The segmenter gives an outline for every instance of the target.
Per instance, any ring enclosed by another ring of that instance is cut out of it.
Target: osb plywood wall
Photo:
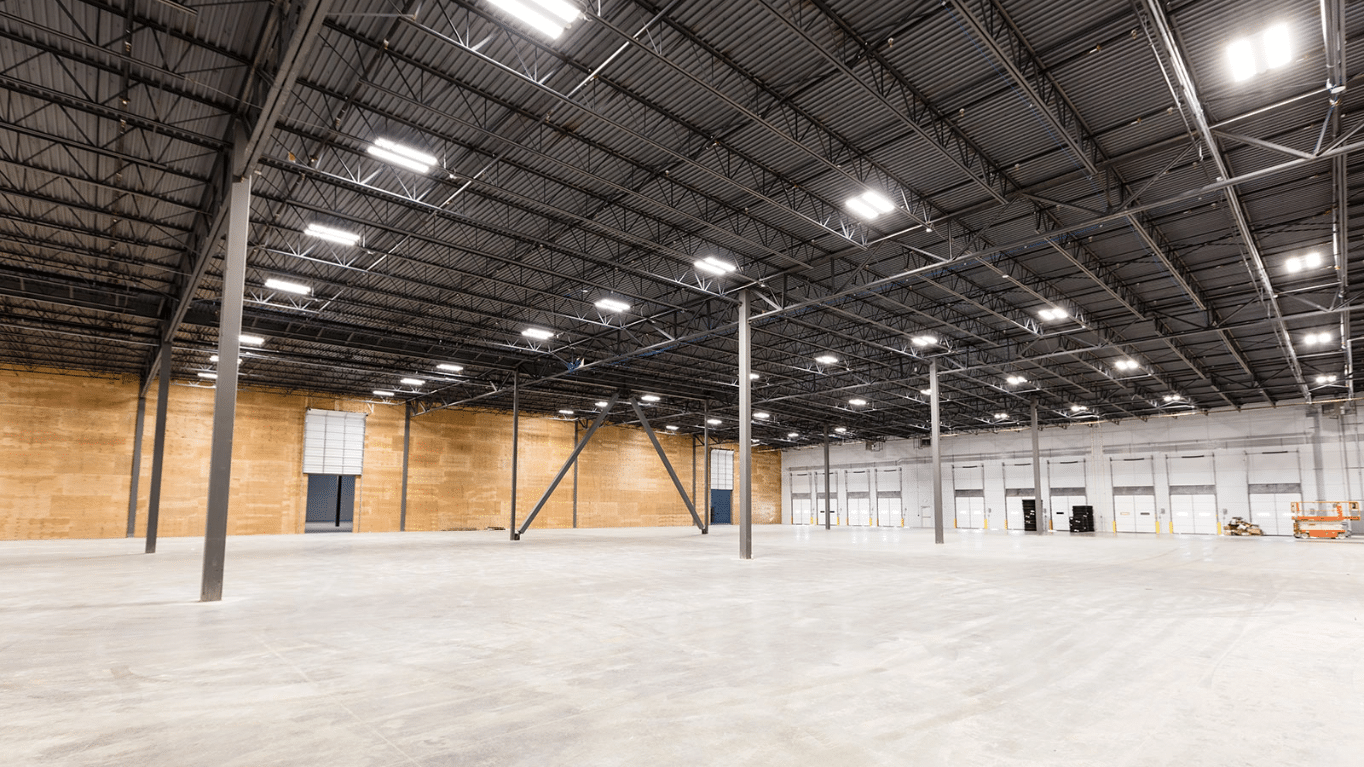
[[[0,539],[119,537],[125,535],[138,388],[134,379],[0,371]],[[238,395],[229,534],[302,533],[306,498],[302,451],[305,410],[315,408],[368,412],[364,472],[358,483],[357,531],[397,531],[400,517],[403,426],[403,408],[329,396],[288,395],[244,389]],[[407,530],[440,530],[506,527],[510,515],[511,417],[504,414],[450,410],[412,419]],[[645,434],[637,429],[603,427],[579,458],[577,524],[581,527],[688,525],[692,520]],[[177,385],[170,388],[159,536],[203,535],[215,391],[206,387]],[[555,419],[521,418],[517,512],[524,520],[574,447],[574,423]],[[780,522],[780,452],[754,452],[754,522]],[[687,492],[701,488],[705,463],[697,449],[695,479],[690,438],[658,435]],[[150,484],[156,387],[147,399],[136,532],[144,536]],[[571,471],[534,522],[536,528],[573,526],[573,476]]]

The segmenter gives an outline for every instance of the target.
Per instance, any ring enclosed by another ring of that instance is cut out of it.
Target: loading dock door
[[[1067,460],[1049,460],[1047,464],[1050,494],[1050,507],[1047,515],[1051,521],[1051,529],[1057,531],[1068,531],[1072,507],[1078,505],[1087,505],[1086,465],[1084,459],[1069,459]]]
[[[876,525],[881,526],[900,527],[904,525],[900,468],[888,469],[877,469],[874,478],[874,489],[876,501]]]
[[[958,490],[955,499],[956,528],[961,529],[982,529],[985,525],[985,500],[981,491],[963,490]]]
[[[832,518],[829,524],[834,525],[840,524],[838,507],[839,483],[840,474],[836,472],[829,472],[829,488],[833,499],[831,504],[825,493],[823,472],[817,476],[814,494],[817,514],[816,525],[826,525],[825,519],[832,505]]]
[[[813,523],[813,499],[811,493],[812,474],[808,472],[792,472],[790,481],[791,493],[791,524],[796,525],[808,525]]]
[[[1137,495],[1114,495],[1115,526],[1116,532],[1147,533],[1158,533],[1155,497],[1152,493]]]
[[[1215,466],[1213,456],[1209,454],[1172,456],[1167,456],[1167,470],[1170,486],[1171,531],[1175,533],[1216,535],[1218,527]]]
[[[1171,499],[1172,529],[1176,533],[1217,535],[1216,496],[1210,493],[1198,494],[1172,494]]]
[[[1006,462],[1004,465],[1006,526],[1010,530],[1025,530],[1023,501],[1035,499],[1033,468],[1032,462]]]
[[[852,470],[847,472],[846,498],[847,510],[847,524],[854,526],[868,526],[872,524],[872,514],[870,490],[870,473],[866,470]]]
[[[1293,527],[1291,503],[1302,501],[1300,457],[1296,450],[1249,452],[1247,456],[1247,466],[1249,473],[1249,520],[1259,526],[1265,535],[1292,535]]]

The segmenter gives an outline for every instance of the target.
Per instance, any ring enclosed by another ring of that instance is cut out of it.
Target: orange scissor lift
[[[1319,501],[1317,502],[1293,502],[1291,506],[1293,514],[1293,533],[1295,538],[1315,538],[1336,539],[1348,537],[1352,534],[1349,522],[1353,520],[1360,520],[1360,503],[1356,501],[1343,501],[1333,502]]]

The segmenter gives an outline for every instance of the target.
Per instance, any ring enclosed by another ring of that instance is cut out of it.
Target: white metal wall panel
[[[305,412],[305,430],[303,468],[304,474],[361,475],[363,467],[366,414],[331,410],[310,409]]]

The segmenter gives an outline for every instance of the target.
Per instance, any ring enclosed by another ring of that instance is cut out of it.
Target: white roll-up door
[[[1159,532],[1156,510],[1154,483],[1154,462],[1152,457],[1135,457],[1111,458],[1110,465],[1113,491],[1114,529],[1118,532],[1153,533]]]
[[[1072,507],[1076,505],[1087,505],[1086,468],[1085,459],[1072,459],[1048,460],[1048,473],[1051,529],[1058,531],[1068,531]]]
[[[1024,521],[1023,501],[1035,499],[1033,464],[1029,462],[1015,462],[1004,463],[1006,518],[1006,528],[1014,530],[1023,530],[1025,526]]]
[[[811,472],[792,472],[790,476],[791,508],[791,523],[797,525],[808,525],[813,523],[813,501],[811,493]]]
[[[1265,535],[1293,535],[1292,504],[1303,500],[1301,489],[1301,466],[1299,452],[1294,450],[1247,452],[1249,503],[1249,520],[1258,525]]]
[[[305,474],[361,475],[363,466],[366,414],[360,413],[314,409],[308,409],[305,415],[305,432],[303,470]]]
[[[899,467],[877,469],[874,478],[874,489],[876,500],[876,525],[881,526],[900,527],[904,525],[901,471]]]
[[[1215,463],[1212,454],[1167,456],[1167,470],[1170,491],[1171,531],[1175,533],[1186,533],[1215,535],[1219,532],[1217,511]]]
[[[866,470],[849,470],[846,474],[846,484],[847,524],[853,526],[868,526],[872,524],[871,496],[870,483],[870,472]]]

